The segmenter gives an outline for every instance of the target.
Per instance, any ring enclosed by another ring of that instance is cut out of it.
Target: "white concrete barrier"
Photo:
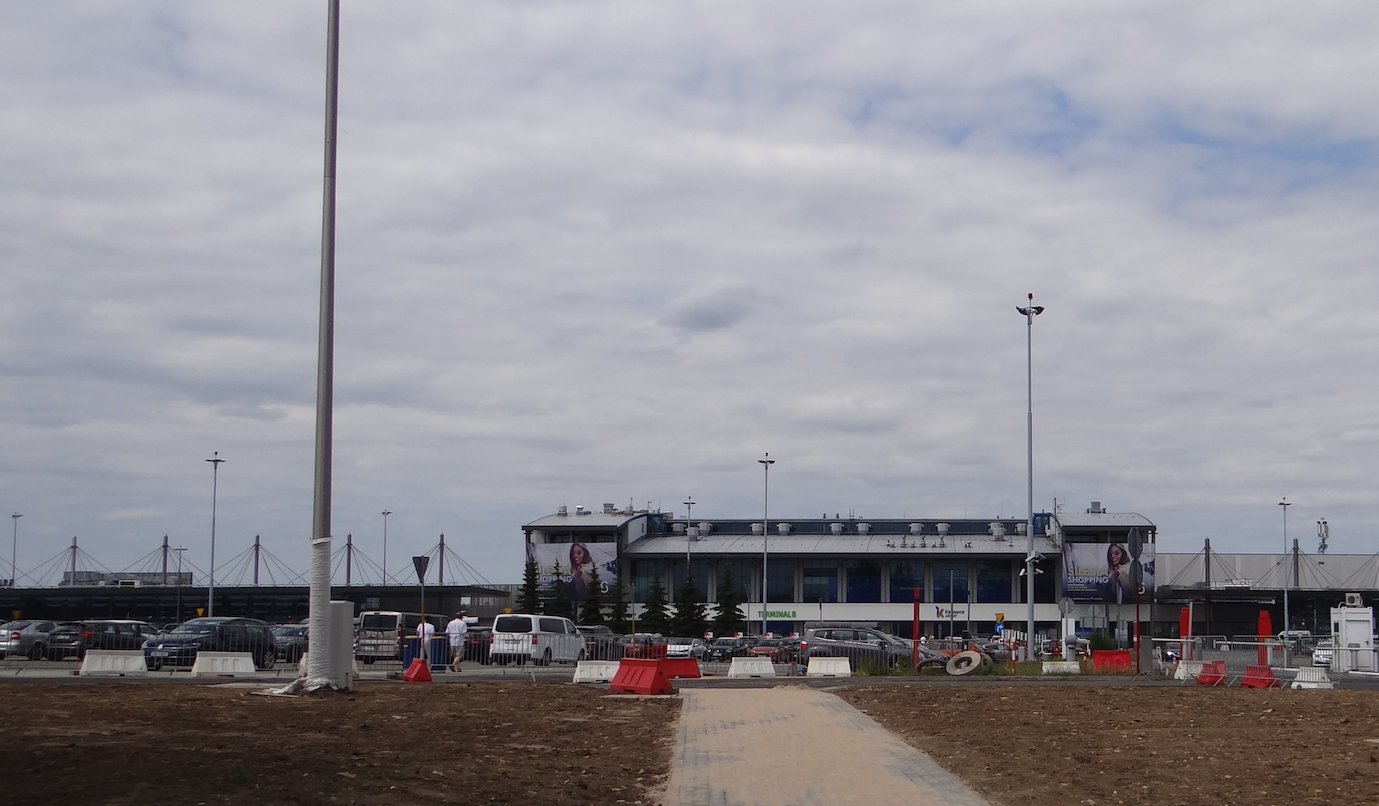
[[[148,675],[148,670],[142,650],[88,650],[83,658],[78,675],[115,675],[119,676]]]
[[[1077,661],[1045,661],[1042,665],[1042,674],[1047,675],[1057,675],[1080,674],[1081,670],[1080,665]]]
[[[610,683],[616,675],[620,666],[619,661],[593,660],[582,660],[577,663],[573,683]]]
[[[251,653],[245,652],[214,652],[202,651],[198,653],[190,672],[192,676],[254,676],[256,671]]]
[[[810,657],[808,661],[807,676],[814,677],[851,677],[851,670],[849,659],[845,657]]]
[[[1204,661],[1200,660],[1179,660],[1173,679],[1178,680],[1195,680],[1198,675],[1202,672]]]
[[[1334,684],[1330,679],[1324,667],[1304,666],[1299,668],[1298,673],[1291,685],[1291,689],[1334,689]]]
[[[728,677],[775,677],[774,666],[769,658],[734,657],[731,661]]]

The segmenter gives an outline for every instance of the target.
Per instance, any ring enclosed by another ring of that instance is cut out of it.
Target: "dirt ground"
[[[287,806],[294,804],[654,804],[670,763],[679,698],[633,699],[573,685],[529,684],[364,685],[349,694],[265,698],[241,687],[152,684],[8,684],[0,692],[7,704],[0,732],[0,768],[6,772],[2,802],[21,804],[243,804]]]
[[[669,769],[680,700],[612,697],[604,691],[574,685],[482,682],[435,685],[368,684],[348,694],[288,698],[259,696],[249,687],[111,683],[89,685],[17,683],[0,688],[7,707],[0,738],[7,802],[30,804],[435,804],[656,804]],[[1147,804],[1233,804],[1379,803],[1379,692],[1106,687],[1081,685],[905,685],[860,683],[839,694],[951,770],[999,806]]]
[[[1379,803],[1379,692],[1216,689],[1195,686],[1151,688],[1022,685],[990,687],[864,685],[842,693],[843,697],[1001,806],[1200,804],[1246,806]]]

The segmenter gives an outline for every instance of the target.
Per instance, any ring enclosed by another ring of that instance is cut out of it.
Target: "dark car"
[[[290,663],[297,663],[307,651],[309,643],[309,626],[304,624],[291,624],[287,625],[277,625],[272,628],[276,646],[276,656],[278,660]]]
[[[199,651],[230,652],[249,652],[257,669],[271,669],[276,661],[276,642],[270,625],[257,619],[237,617],[207,617],[193,619],[183,623],[170,632],[148,640],[143,648],[149,670],[157,670],[165,665],[179,667],[193,665]]]
[[[585,658],[592,660],[620,660],[623,656],[623,637],[616,634],[607,625],[578,625],[576,629],[584,636],[585,644]]]
[[[716,639],[708,648],[706,658],[707,662],[730,662],[732,657],[746,657],[750,647],[748,639],[728,637]]]
[[[462,660],[475,662],[485,665],[490,664],[490,636],[492,631],[491,626],[469,626],[465,636],[465,642]]]
[[[800,648],[803,662],[812,657],[848,657],[854,670],[861,662],[866,661],[882,666],[891,667],[910,662],[913,655],[917,655],[919,668],[946,664],[947,656],[935,650],[872,628],[857,626],[824,626],[808,627],[801,639]]]
[[[45,657],[49,633],[56,626],[56,622],[29,619],[12,621],[0,626],[0,657],[27,657],[34,661]]]
[[[666,639],[659,633],[634,633],[625,637],[623,647],[623,657],[634,658],[653,658],[666,656]]]
[[[59,624],[50,632],[47,656],[49,660],[62,660],[74,657],[78,659],[84,658],[88,650],[140,650],[146,641],[160,634],[158,628],[146,621],[122,620],[92,620]]]

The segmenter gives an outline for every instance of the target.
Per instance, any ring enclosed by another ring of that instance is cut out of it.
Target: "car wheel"
[[[371,657],[366,657],[362,659],[365,665],[371,665],[375,663],[375,659]]]
[[[45,648],[43,644],[35,642],[31,648],[28,656],[30,660],[39,661],[45,656]]]
[[[256,669],[261,670],[271,670],[274,666],[276,662],[276,653],[265,652],[256,663]]]

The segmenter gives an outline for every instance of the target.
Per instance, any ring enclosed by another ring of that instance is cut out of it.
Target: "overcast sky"
[[[1332,553],[1379,552],[1379,181],[1379,6],[1357,3],[1194,2],[925,4],[904,2],[345,2],[341,30],[334,531],[379,563],[387,508],[390,575],[445,534],[447,543],[487,582],[521,580],[521,525],[565,506],[635,505],[711,518],[759,518],[763,504],[762,454],[771,452],[770,512],[781,519],[852,513],[872,518],[1020,516],[1026,506],[1026,298],[1048,308],[1033,326],[1035,507],[1139,512],[1159,525],[1160,551],[1282,551],[1284,495],[1290,536],[1314,553],[1318,518],[1330,521]],[[137,570],[168,534],[194,568],[209,566],[213,452],[218,451],[217,579],[258,534],[273,555],[305,574],[311,518],[321,208],[325,2],[6,2],[0,3],[0,509],[17,513],[20,583],[39,577],[76,535],[92,569]]]

